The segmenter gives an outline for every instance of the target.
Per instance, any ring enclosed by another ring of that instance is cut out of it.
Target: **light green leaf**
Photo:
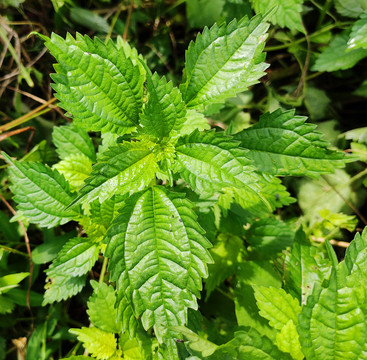
[[[29,221],[33,223],[38,224],[42,227],[47,227],[51,228],[69,221],[78,214],[71,210],[65,210],[65,208],[74,198],[73,194],[70,192],[69,187],[63,176],[56,171],[51,169],[46,165],[39,163],[13,161],[4,152],[3,155],[10,166],[10,173],[12,184],[11,189],[15,196],[14,199],[18,204],[18,208]]]
[[[271,206],[265,197],[262,195],[260,183],[265,182],[255,171],[247,157],[247,151],[238,147],[238,142],[233,141],[231,137],[223,135],[222,133],[194,131],[191,135],[180,138],[176,145],[176,160],[174,166],[174,171],[179,172],[192,189],[201,195],[209,195],[224,189],[235,199],[244,199],[241,205],[253,210],[257,213],[267,213],[271,211]]]
[[[336,9],[341,15],[354,18],[358,18],[366,9],[367,11],[367,0],[335,0],[335,5]]]
[[[94,131],[109,131],[122,134],[131,132],[138,123],[138,118],[142,105],[143,85],[145,74],[140,72],[140,68],[133,65],[132,60],[126,56],[122,48],[118,49],[111,40],[105,45],[98,37],[93,40],[88,37],[77,34],[75,39],[68,33],[65,39],[53,33],[50,38],[44,37],[45,44],[58,63],[55,67],[57,74],[53,74],[52,77],[55,83],[53,87],[57,92],[55,96],[61,101],[60,106],[73,115],[74,122],[84,129]]]
[[[335,35],[330,43],[319,56],[311,70],[316,71],[323,71],[332,72],[338,70],[344,70],[348,69],[352,67],[359,62],[363,58],[367,57],[367,50],[365,49],[359,48],[348,51],[348,43],[349,35],[348,31],[340,34]]]
[[[196,222],[196,216],[189,201],[183,198],[183,194],[169,193],[161,187],[154,187],[134,195],[126,201],[126,206],[122,208],[121,213],[114,221],[107,233],[105,239],[107,243],[106,256],[110,257],[110,263],[109,268],[111,281],[117,281],[118,307],[119,317],[124,316],[122,311],[129,310],[126,304],[130,304],[136,317],[141,316],[142,325],[147,330],[153,327],[159,342],[170,332],[170,326],[185,325],[187,321],[187,307],[197,308],[195,296],[199,296],[202,285],[201,278],[207,276],[207,263],[211,261],[207,248],[211,245],[202,235],[203,231]],[[120,302],[122,298],[126,298],[122,302],[123,309]]]
[[[296,183],[298,201],[304,215],[304,218],[312,224],[319,220],[319,211],[327,209],[334,213],[341,212],[349,214],[351,210],[345,202],[345,199],[354,204],[358,203],[359,199],[363,201],[363,193],[357,194],[351,182],[350,183],[351,176],[345,171],[340,169],[336,169],[334,174],[325,175],[321,178],[317,180],[303,179]],[[342,199],[338,193],[340,193],[343,197]]]
[[[67,157],[63,160],[53,166],[60,174],[64,175],[65,178],[69,183],[72,190],[77,190],[83,186],[85,179],[89,176],[92,171],[92,161],[88,157],[83,154],[75,154]]]
[[[282,28],[286,27],[292,30],[297,30],[304,33],[304,30],[302,22],[302,15],[301,17],[303,0],[251,0],[252,5],[256,13],[264,15],[268,13],[267,19],[274,25],[278,25]]]
[[[260,310],[260,315],[269,320],[269,324],[276,329],[280,330],[291,320],[294,324],[298,324],[297,317],[301,310],[298,300],[294,298],[284,290],[280,288],[261,286],[254,286],[256,302]]]
[[[94,147],[92,142],[87,132],[80,127],[71,125],[69,126],[61,126],[53,128],[52,137],[53,143],[55,144],[57,153],[62,160],[72,155],[78,154],[82,154],[89,158],[92,162],[96,162],[96,157]]]
[[[86,185],[79,191],[80,195],[70,206],[82,201],[91,201],[97,198],[102,202],[116,194],[132,193],[146,188],[154,178],[157,166],[153,152],[140,142],[124,142],[108,149],[94,166],[90,177],[85,180]]]
[[[81,291],[85,285],[85,276],[76,277],[57,275],[48,278],[48,281],[45,286],[46,292],[45,290],[43,305],[50,304],[55,302],[59,302],[68,298],[75,295]]]
[[[175,329],[176,330],[180,333],[188,340],[187,345],[190,349],[190,352],[198,352],[204,358],[205,358],[213,354],[218,347],[217,345],[208,340],[201,337],[189,329],[185,327],[181,326],[176,326]]]
[[[205,130],[209,130],[210,126],[206,118],[200,113],[192,109],[188,109],[185,116],[185,120],[180,129],[179,132],[180,135],[187,135],[191,134],[194,130],[198,130],[200,131]]]
[[[117,342],[114,334],[105,332],[94,327],[84,327],[80,329],[70,329],[69,332],[78,336],[78,340],[82,342],[85,349],[94,357],[99,360],[105,360],[109,359],[113,360],[122,359],[121,350],[117,350]]]
[[[64,276],[73,276],[75,277],[83,275],[89,271],[97,260],[99,252],[99,246],[88,238],[84,237],[77,237],[72,239],[68,240],[50,266],[46,271],[48,277],[54,277],[59,275]]]
[[[208,298],[214,289],[219,285],[227,278],[235,273],[238,265],[244,255],[245,249],[242,238],[228,234],[220,234],[217,242],[214,247],[210,249],[210,253],[215,263],[208,265],[209,275],[205,282],[205,286],[207,293],[206,297]]]
[[[296,233],[291,252],[286,256],[284,266],[284,274],[285,288],[289,294],[298,299],[304,305],[308,296],[312,291],[313,286],[316,284],[321,284],[324,279],[324,271],[319,264],[323,263],[321,255],[317,253],[317,248],[312,246],[306,239],[304,231],[300,228]]]
[[[291,319],[281,330],[277,335],[276,340],[276,344],[279,349],[280,350],[287,353],[290,353],[293,359],[300,360],[304,359],[304,356],[302,352],[301,347],[299,340],[299,336],[295,325]]]
[[[344,167],[346,161],[344,153],[328,149],[329,145],[327,141],[321,139],[321,133],[315,131],[316,126],[312,124],[305,124],[306,117],[295,116],[295,110],[284,111],[280,110],[262,115],[259,122],[253,126],[239,133],[234,135],[234,139],[241,141],[241,146],[249,150],[247,157],[254,161],[254,165],[261,171],[275,175],[279,175],[308,176],[315,177],[321,174],[333,172],[335,168]]]
[[[115,307],[116,300],[115,291],[113,287],[108,285],[104,283],[99,283],[93,280],[92,279],[91,285],[94,290],[88,301],[88,307],[87,311],[91,323],[98,328],[104,331],[112,333],[119,333],[121,330],[121,325],[117,321],[117,311]]]
[[[147,89],[149,93],[148,100],[140,117],[141,123],[143,126],[142,132],[160,139],[174,135],[179,131],[185,121],[186,110],[181,94],[178,88],[174,87],[171,81],[167,83],[165,77],[160,78],[156,72],[153,76],[147,69]]]
[[[348,42],[348,49],[356,49],[360,48],[367,49],[367,11],[365,11],[361,16],[359,20],[355,22],[352,28]]]
[[[138,333],[133,339],[127,333],[123,333],[119,335],[119,344],[124,356],[123,359],[126,360],[152,360],[152,340],[153,338],[146,334]]]
[[[6,275],[2,277],[0,277],[0,295],[5,293],[14,288],[17,287],[22,280],[29,276],[29,272],[20,272],[22,273],[18,273]]]
[[[257,83],[259,78],[263,76],[267,65],[263,63],[265,56],[263,52],[268,26],[259,15],[250,20],[245,17],[238,22],[234,19],[231,23],[219,26],[215,24],[211,29],[205,28],[202,34],[198,34],[195,43],[191,42],[186,53],[186,63],[180,88],[188,108],[203,110],[210,104],[223,102],[228,98],[232,97],[239,93],[244,91],[250,86]],[[231,77],[227,78],[230,71]]]
[[[250,246],[249,250],[251,255],[262,258],[270,258],[275,256],[283,250],[292,245],[294,237],[294,232],[286,223],[281,221],[276,218],[264,218],[253,223],[250,228],[245,233],[246,241]]]

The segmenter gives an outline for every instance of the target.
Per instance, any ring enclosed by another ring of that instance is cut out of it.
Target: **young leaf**
[[[327,141],[321,139],[321,133],[315,132],[315,125],[305,123],[306,117],[295,116],[295,110],[291,110],[283,112],[279,109],[272,113],[268,113],[261,116],[259,122],[253,126],[239,133],[234,135],[234,139],[241,141],[241,146],[249,150],[247,157],[254,161],[254,165],[261,171],[271,174],[276,175],[308,176],[315,177],[321,174],[333,172],[335,168],[345,167],[345,154],[328,149],[329,145]]]
[[[57,92],[55,96],[61,101],[60,106],[72,114],[75,123],[87,130],[96,131],[111,131],[119,134],[130,133],[138,124],[138,118],[142,106],[143,84],[145,75],[138,66],[134,66],[131,59],[126,56],[122,48],[118,49],[111,40],[105,45],[98,37],[93,40],[88,37],[77,34],[75,39],[68,33],[65,39],[53,33],[50,38],[44,37],[46,46],[59,63],[55,67],[57,73],[51,76],[55,83],[53,87]]]
[[[139,142],[134,143],[124,142],[108,149],[95,165],[90,177],[85,180],[86,185],[80,190],[78,198],[69,206],[71,206],[82,201],[91,201],[98,198],[102,202],[116,194],[132,193],[143,189],[148,186],[154,178],[157,166],[153,152],[149,149]]]
[[[99,251],[99,246],[88,238],[84,237],[77,237],[68,241],[63,247],[48,269],[46,271],[48,277],[53,277],[58,275],[65,276],[74,276],[74,277],[83,275],[89,271],[97,260]]]
[[[79,341],[81,341],[86,350],[94,357],[99,360],[105,360],[109,359],[114,360],[122,359],[121,350],[117,350],[117,342],[114,334],[105,332],[94,327],[84,327],[80,329],[70,329],[69,332],[73,334],[77,335]]]
[[[53,166],[59,173],[63,175],[70,185],[72,190],[77,190],[84,185],[84,180],[88,177],[92,170],[92,161],[88,157],[83,154],[77,154],[79,153],[65,157],[63,161],[61,161]]]
[[[93,280],[92,279],[91,284],[94,290],[92,295],[88,301],[88,308],[87,312],[89,316],[90,322],[95,326],[101,330],[112,333],[119,333],[121,330],[121,325],[117,321],[117,311],[115,307],[116,300],[115,291],[113,287],[108,285],[104,283],[99,283]]]
[[[187,135],[191,134],[194,130],[198,130],[200,131],[205,130],[209,130],[210,129],[210,125],[208,123],[207,119],[200,113],[192,109],[187,109],[184,122],[183,122],[182,126],[179,131],[180,136],[181,135]]]
[[[15,196],[14,199],[18,204],[18,208],[30,222],[40,225],[42,227],[47,227],[51,228],[69,221],[78,214],[71,210],[65,210],[65,207],[73,200],[74,196],[69,190],[69,186],[64,177],[56,170],[52,170],[46,165],[40,163],[12,161],[9,156],[4,153],[2,154],[10,165],[10,173],[12,184],[11,189]]]
[[[231,23],[219,26],[215,23],[211,29],[205,28],[202,34],[198,34],[195,43],[191,42],[186,53],[186,63],[183,75],[183,81],[180,87],[185,102],[190,109],[204,110],[209,104],[225,102],[224,100],[244,91],[250,86],[257,83],[264,74],[264,70],[269,66],[263,63],[265,56],[262,52],[264,47],[268,25],[263,21],[260,15],[248,20],[246,16],[238,22],[234,19]],[[230,71],[231,76],[227,77]]]
[[[252,208],[258,212],[262,212],[267,213],[271,210],[271,206],[261,192],[259,181],[264,182],[254,171],[254,169],[247,157],[247,151],[238,147],[238,143],[222,133],[194,131],[191,135],[180,138],[176,145],[176,158],[174,166],[174,170],[179,173],[190,186],[195,191],[202,195],[209,195],[227,188],[235,188],[230,194],[244,199],[243,204],[248,208]]]
[[[156,72],[154,75],[147,71],[147,87],[149,94],[148,100],[140,117],[141,123],[144,126],[142,132],[153,136],[159,139],[170,136],[171,132],[177,133],[185,121],[185,116],[186,112],[180,91],[175,87],[173,85],[171,81],[167,83],[165,77],[160,78]]]
[[[297,317],[301,310],[298,300],[293,298],[291,295],[286,293],[283,289],[279,288],[263,286],[254,286],[255,292],[254,294],[256,299],[257,305],[260,310],[260,315],[269,320],[270,325],[279,331],[291,320],[295,324],[297,324]]]
[[[304,33],[304,30],[301,16],[303,0],[251,0],[252,5],[257,15],[258,14],[264,14],[269,13],[267,18],[272,24],[277,25],[283,28],[286,27],[292,30],[297,30]]]
[[[106,235],[107,248],[106,256],[110,257],[110,263],[111,281],[117,281],[118,301],[123,297],[132,307],[136,317],[141,316],[142,324],[146,330],[153,327],[156,335],[160,343],[169,330],[170,326],[187,324],[187,307],[197,308],[195,296],[199,296],[201,288],[201,278],[207,276],[207,268],[206,263],[211,260],[207,248],[211,245],[202,235],[203,231],[196,222],[196,216],[192,209],[192,204],[187,200],[182,198],[181,194],[169,193],[160,187],[154,187],[134,195],[126,201],[126,206],[122,208],[121,213],[115,220]],[[121,307],[118,314],[121,318]]]
[[[56,147],[56,151],[61,159],[64,159],[72,155],[82,154],[89,158],[92,162],[96,162],[96,157],[94,147],[92,142],[87,132],[80,127],[70,125],[72,126],[61,126],[53,128],[52,137],[53,142]]]
[[[355,22],[352,28],[348,42],[348,49],[356,49],[360,48],[367,49],[367,9],[361,16],[359,20]]]
[[[347,31],[340,34],[335,35],[335,36],[330,43],[320,55],[311,70],[316,71],[323,71],[332,72],[338,70],[344,70],[348,69],[352,67],[359,62],[363,58],[367,57],[367,49],[359,48],[348,51],[349,32]]]
[[[276,337],[276,344],[279,349],[280,350],[287,353],[290,353],[293,359],[298,360],[303,360],[304,358],[299,340],[299,336],[295,325],[293,321],[289,320],[287,324],[283,327]]]

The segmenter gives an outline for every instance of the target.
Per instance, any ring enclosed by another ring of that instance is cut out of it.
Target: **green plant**
[[[140,358],[173,359],[189,357],[216,359],[265,359],[340,358],[352,352],[356,360],[364,351],[366,320],[364,277],[366,234],[356,239],[340,266],[328,244],[329,262],[318,248],[307,241],[302,230],[296,231],[272,215],[273,211],[294,201],[277,176],[317,176],[332,172],[354,158],[332,149],[305,117],[295,115],[295,110],[278,110],[262,115],[258,123],[231,136],[221,131],[210,130],[205,116],[213,113],[226,101],[257,83],[267,68],[263,52],[268,26],[261,15],[251,18],[206,28],[188,48],[182,82],[179,87],[150,71],[143,58],[123,40],[103,42],[86,36],[41,36],[56,61],[53,87],[60,104],[73,118],[73,125],[54,128],[53,139],[60,161],[52,167],[36,162],[19,162],[2,153],[9,164],[14,198],[18,205],[18,216],[42,227],[54,227],[75,220],[81,225],[79,236],[68,239],[47,270],[47,280],[44,304],[64,300],[80,292],[85,285],[86,276],[99,259],[100,252],[104,257],[98,282],[91,281],[94,291],[88,302],[88,314],[92,327],[71,330],[94,358],[101,359]],[[220,346],[199,335],[204,326],[215,326],[201,319],[197,301],[202,289],[202,279],[206,278],[206,297],[237,272],[235,292],[224,295],[234,300],[238,326],[234,339]],[[97,153],[88,132],[102,132]],[[347,329],[350,346],[337,347],[344,341],[341,334]],[[351,295],[353,279],[361,282],[355,295]],[[346,312],[343,305],[349,295],[354,297]],[[278,259],[274,268],[274,258],[288,247],[292,248]],[[314,330],[324,319],[325,333]],[[241,235],[246,235],[249,247],[245,248]],[[88,357],[72,354],[70,359],[83,359]],[[331,308],[324,309],[329,298],[333,300]],[[293,27],[301,31],[300,23]],[[246,223],[252,226],[245,231]]]

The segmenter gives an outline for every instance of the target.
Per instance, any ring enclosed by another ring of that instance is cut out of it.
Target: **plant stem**
[[[309,39],[311,40],[313,38],[318,36],[323,33],[327,32],[335,28],[340,27],[341,27],[352,24],[349,22],[342,22],[338,23],[332,24],[321,29],[309,35]],[[285,44],[267,47],[263,50],[266,51],[274,51],[278,50],[285,49],[293,45],[301,43],[306,41],[307,39],[304,37],[289,43]]]
[[[108,258],[106,257],[104,257],[104,258],[101,271],[99,279],[99,283],[102,283],[104,280],[105,275],[107,267],[108,262]]]
[[[131,0],[130,2],[130,6],[129,6],[127,18],[126,22],[123,36],[123,40],[125,40],[126,41],[128,33],[129,25],[130,25],[131,17],[133,9],[134,4],[134,0]]]
[[[33,81],[28,72],[21,62],[14,48],[6,35],[6,34],[2,27],[0,27],[0,37],[3,41],[5,46],[7,46],[9,51],[17,64],[21,75],[26,81],[28,85],[28,86],[33,87],[34,85]]]
[[[108,35],[107,36],[105,40],[105,44],[107,44],[108,40],[110,39],[114,28],[118,18],[124,6],[123,7],[123,2],[121,2],[112,20]]]
[[[0,127],[0,133],[11,129],[26,122],[51,110],[51,108],[46,108],[57,100],[56,98],[52,98],[44,104],[43,104],[35,109],[24,115],[8,123],[1,126]]]

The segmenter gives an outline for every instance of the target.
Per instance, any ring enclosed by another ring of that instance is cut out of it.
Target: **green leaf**
[[[353,360],[366,359],[367,325],[367,294],[365,285],[360,285],[354,281],[349,286],[344,286],[345,277],[343,276],[334,268],[327,286],[323,288],[320,285],[315,287],[313,293],[309,296],[300,316],[298,331],[303,352],[307,358],[318,360],[334,360],[348,359]]]
[[[2,277],[0,277],[0,295],[5,293],[18,286],[19,283],[24,279],[29,276],[29,272],[21,272],[23,273],[18,273],[6,275]]]
[[[359,277],[359,282],[366,282],[367,280],[367,227],[365,227],[362,234],[356,233],[354,239],[350,244],[347,249],[345,256],[344,262],[349,274]]]
[[[14,302],[12,300],[5,296],[0,295],[0,314],[4,314],[11,313],[13,310],[15,306]]]
[[[126,360],[151,360],[152,356],[152,340],[153,338],[146,334],[138,333],[133,339],[127,333],[123,333],[119,335],[119,344],[124,356],[123,359]]]
[[[241,141],[241,146],[249,150],[247,157],[254,161],[254,165],[261,171],[275,175],[279,175],[308,176],[315,177],[321,174],[333,172],[335,168],[345,167],[345,153],[327,149],[329,145],[327,141],[321,139],[321,133],[315,131],[316,126],[312,124],[305,124],[306,117],[295,116],[295,110],[284,111],[280,110],[262,115],[259,122],[253,126],[239,133],[234,135],[234,139]]]
[[[294,237],[294,232],[286,223],[281,221],[276,218],[263,218],[253,223],[250,228],[245,233],[246,241],[251,247],[247,249],[250,251],[251,256],[255,256],[258,258],[270,258],[275,256],[283,250],[292,245]]]
[[[179,132],[180,135],[187,135],[191,134],[194,130],[198,130],[200,131],[205,130],[209,130],[210,129],[210,125],[208,123],[207,119],[200,113],[192,109],[188,109],[185,116],[185,120],[180,129]]]
[[[70,19],[76,24],[81,25],[90,29],[107,34],[108,34],[110,27],[107,20],[103,17],[90,10],[77,7],[72,7],[70,10]]]
[[[75,277],[83,275],[89,271],[97,260],[99,252],[99,246],[88,238],[84,237],[77,237],[72,239],[68,240],[50,266],[46,271],[48,277],[52,277],[60,275],[65,276],[73,276]]]
[[[70,192],[69,187],[63,176],[56,171],[51,169],[46,165],[39,163],[13,161],[4,153],[2,154],[10,165],[10,173],[12,184],[11,189],[15,196],[14,199],[18,204],[18,208],[29,221],[38,225],[51,228],[69,221],[78,214],[71,210],[65,210],[65,208],[74,198],[73,194]]]
[[[121,355],[121,351],[117,349],[117,342],[114,334],[105,332],[94,327],[84,327],[80,329],[70,329],[69,332],[78,336],[78,340],[82,342],[85,349],[93,356],[99,360],[105,360],[113,358],[113,360],[122,359]]]
[[[324,50],[320,55],[313,66],[311,70],[316,71],[323,71],[332,72],[338,70],[344,70],[348,69],[352,67],[359,62],[363,58],[367,57],[367,50],[361,48],[353,49],[347,52],[348,48],[349,32],[347,31],[340,34],[335,35],[331,42]]]
[[[83,154],[75,154],[67,157],[63,160],[53,166],[59,173],[63,175],[70,185],[71,190],[77,190],[83,186],[85,180],[89,175],[92,171],[92,161],[87,157]]]
[[[270,339],[265,336],[261,336],[261,334],[254,329],[250,329],[248,332],[244,331],[239,331],[235,333],[234,339],[227,343],[218,347],[214,354],[206,358],[209,360],[246,360],[250,359],[263,360],[291,360],[290,355],[282,352],[274,345]]]
[[[280,330],[291,320],[294,324],[298,324],[297,317],[301,310],[298,300],[294,298],[284,290],[280,288],[261,286],[254,286],[255,292],[254,294],[256,299],[257,305],[260,310],[260,315],[269,320],[269,324],[276,329]]]
[[[190,0],[186,2],[186,11],[188,23],[190,28],[202,28],[205,26],[211,26],[221,17],[225,0]]]
[[[91,323],[98,328],[106,332],[115,333],[119,333],[121,330],[121,325],[117,321],[117,310],[115,307],[116,300],[115,291],[113,287],[108,285],[104,283],[99,283],[93,280],[92,279],[91,284],[94,291],[92,295],[88,301],[88,308],[87,312]]]
[[[324,271],[321,267],[322,261],[321,255],[316,253],[317,248],[312,246],[306,239],[304,231],[300,228],[296,233],[291,252],[285,257],[284,272],[285,290],[295,297],[304,305],[308,296],[312,291],[313,286],[316,284],[320,284],[324,279]]]
[[[82,201],[91,201],[97,198],[102,202],[116,194],[132,193],[146,188],[154,178],[157,166],[153,152],[140,142],[133,143],[125,142],[108,149],[94,166],[90,177],[85,180],[85,186],[80,190],[78,198],[69,206],[71,206]]]
[[[148,100],[140,117],[141,123],[144,126],[142,132],[153,136],[159,139],[171,136],[179,131],[185,121],[185,116],[186,112],[184,103],[180,92],[178,88],[174,87],[172,81],[167,83],[165,77],[160,78],[156,72],[153,76],[147,69],[147,88],[149,93]]]
[[[223,103],[225,99],[232,97],[239,93],[244,91],[250,86],[257,83],[259,78],[263,76],[267,65],[263,63],[265,56],[263,52],[268,26],[259,15],[250,20],[245,17],[238,22],[234,19],[231,23],[219,26],[215,23],[211,29],[205,28],[202,34],[198,34],[195,43],[191,42],[186,53],[186,63],[180,88],[188,108],[202,110],[210,104],[217,103]],[[228,76],[229,71],[231,75],[229,80]]]
[[[366,9],[367,11],[367,0],[335,0],[335,6],[337,10],[341,15],[354,18],[358,18]]]
[[[185,327],[181,326],[176,326],[175,329],[176,330],[180,333],[188,340],[187,345],[190,349],[190,352],[199,352],[202,357],[205,358],[213,354],[218,347],[218,346],[213,343],[202,337],[201,337],[189,329]]]
[[[50,304],[55,302],[59,302],[77,294],[82,290],[85,284],[85,276],[76,277],[57,275],[48,278],[48,282],[45,286],[46,292],[45,290],[43,305]]]
[[[348,42],[348,49],[356,49],[360,48],[367,49],[367,11],[365,11],[361,16],[359,20],[355,22],[352,28]]]
[[[53,128],[52,137],[53,142],[56,146],[56,150],[60,158],[63,159],[67,158],[72,155],[78,154],[82,154],[89,158],[92,162],[96,162],[96,157],[94,147],[92,142],[87,132],[80,127],[71,125],[69,126],[61,126]]]
[[[238,147],[238,142],[232,140],[231,137],[213,131],[207,132],[194,131],[191,135],[180,138],[176,145],[176,158],[174,166],[174,171],[178,172],[194,191],[202,195],[210,195],[223,189],[229,188],[230,196],[236,199],[245,199],[240,205],[253,210],[257,213],[267,213],[271,211],[271,206],[265,197],[261,193],[262,188],[259,183],[264,182],[262,178],[254,172],[254,169],[247,157],[247,151]]]
[[[293,359],[300,360],[304,359],[304,356],[302,352],[301,347],[299,340],[299,336],[295,325],[291,319],[281,330],[277,335],[276,340],[276,344],[279,349],[280,350],[287,353],[290,353]]]
[[[232,276],[236,271],[238,264],[244,255],[245,249],[242,238],[228,234],[220,234],[217,242],[214,247],[210,249],[210,253],[215,263],[208,265],[209,275],[205,282],[205,288],[207,292],[206,298],[208,298],[214,289],[230,276]]]
[[[117,281],[118,302],[124,299],[118,306],[119,318],[123,315],[123,311],[127,309],[126,304],[130,304],[136,317],[141,316],[142,325],[147,330],[153,327],[156,335],[160,343],[169,330],[170,326],[185,325],[187,321],[187,307],[197,309],[196,296],[200,296],[201,284],[201,278],[207,276],[207,262],[211,261],[207,248],[211,245],[202,235],[203,231],[196,222],[196,216],[189,201],[183,198],[183,194],[169,193],[160,187],[154,187],[134,195],[126,201],[126,206],[122,208],[121,213],[114,221],[107,233],[105,239],[107,243],[106,256],[110,257],[110,263],[111,281]]]
[[[277,287],[281,287],[281,279],[269,262],[263,261],[247,261],[239,265],[236,275],[237,281],[234,294],[236,318],[239,326],[249,326],[256,329],[263,335],[267,336],[270,338],[275,339],[276,333],[273,328],[270,327],[268,321],[259,315],[259,309],[257,306],[254,294],[254,289],[253,285],[259,285]]]
[[[251,0],[252,5],[257,15],[258,14],[270,14],[265,18],[274,25],[278,25],[282,28],[286,27],[292,30],[297,30],[303,33],[305,31],[303,27],[301,14],[302,12],[302,8],[303,0]]]
[[[140,68],[133,65],[132,60],[126,56],[122,48],[118,49],[111,40],[105,45],[98,37],[93,40],[88,37],[77,34],[75,39],[68,33],[65,39],[53,33],[50,38],[44,37],[46,46],[59,63],[55,67],[57,74],[53,74],[52,78],[55,83],[53,87],[57,92],[55,96],[60,100],[60,106],[72,114],[75,123],[86,130],[97,131],[111,131],[119,134],[130,133],[138,124],[138,118],[142,105],[143,85],[145,74],[140,72]]]

